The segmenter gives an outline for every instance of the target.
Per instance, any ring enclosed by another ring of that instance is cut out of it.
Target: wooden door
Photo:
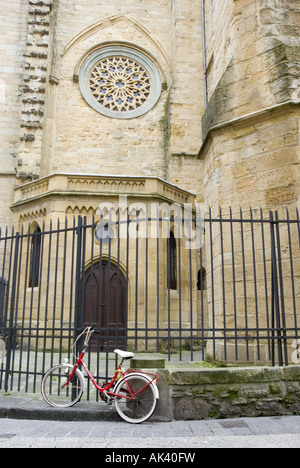
[[[126,317],[126,281],[124,275],[118,267],[110,262],[103,260],[100,266],[100,262],[96,264],[86,272],[85,276],[84,299],[84,312],[83,323],[84,327],[91,325],[100,330],[100,335],[94,335],[91,344],[91,350],[112,351],[117,347],[123,349],[125,345]]]

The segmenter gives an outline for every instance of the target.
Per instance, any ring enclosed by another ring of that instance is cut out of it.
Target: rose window
[[[138,62],[127,57],[109,57],[99,61],[91,71],[90,75],[89,84],[91,92],[95,99],[104,107],[112,111],[121,112],[125,112],[132,111],[144,105],[147,101],[151,93],[151,79],[149,74],[145,68]]]
[[[79,85],[83,96],[90,106],[98,112],[109,117],[124,119],[139,117],[149,111],[157,102],[161,93],[161,83],[159,71],[153,61],[146,55],[130,47],[121,45],[108,47],[93,52],[84,62],[81,68],[79,76]]]

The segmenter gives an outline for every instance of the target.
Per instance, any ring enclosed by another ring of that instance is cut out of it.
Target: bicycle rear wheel
[[[74,406],[81,398],[84,388],[84,384],[81,375],[77,370],[68,385],[64,386],[64,385],[68,380],[73,369],[73,366],[61,364],[50,369],[45,375],[43,379],[41,389],[43,398],[50,406],[58,408],[64,408]]]
[[[157,403],[156,393],[153,382],[152,384],[146,376],[132,374],[127,376],[119,382],[114,391],[120,396],[115,397],[115,406],[117,411],[121,418],[130,423],[137,424],[147,421],[155,411]]]

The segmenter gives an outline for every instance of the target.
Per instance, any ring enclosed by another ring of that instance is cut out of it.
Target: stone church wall
[[[213,11],[208,10],[207,21],[210,19],[214,27],[207,23],[208,83],[209,102],[202,121],[203,139],[200,156],[204,161],[204,197],[207,203],[215,208],[232,206],[237,213],[240,207],[246,208],[250,206],[254,208],[277,209],[288,207],[293,209],[299,201],[299,104],[300,92],[299,71],[300,55],[299,24],[300,12],[298,2],[236,0],[232,2],[215,2]],[[224,3],[228,6],[225,17],[228,27],[225,31],[225,37],[221,44],[218,32],[219,22]],[[219,53],[223,48],[223,57]]]
[[[21,114],[20,84],[22,80],[23,73],[25,45],[27,33],[27,25],[28,3],[21,0],[13,0],[12,2],[0,2],[0,17],[1,21],[0,40],[0,147],[1,160],[0,177],[1,182],[0,195],[0,225],[11,225],[11,212],[9,208],[13,200],[13,188],[15,184],[15,169],[18,163],[19,138]]]

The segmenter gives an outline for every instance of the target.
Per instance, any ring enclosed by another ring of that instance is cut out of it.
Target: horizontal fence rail
[[[163,212],[139,206],[133,209],[105,210],[89,217],[39,224],[35,222],[17,232],[6,229],[0,233],[0,390],[11,391],[39,392],[41,378],[48,368],[66,358],[72,361],[74,340],[86,325],[94,325],[99,332],[91,341],[87,364],[100,380],[106,381],[113,373],[116,363],[114,349],[121,348],[143,353],[159,353],[174,361],[200,361],[209,360],[222,363],[257,363],[281,366],[299,362],[300,327],[300,225],[298,209],[292,217],[287,210],[284,217],[273,211],[266,216],[260,211],[255,211],[224,214],[221,210],[213,217],[211,209],[203,218],[198,211],[177,212],[174,207]],[[95,398],[88,386],[87,398]]]

